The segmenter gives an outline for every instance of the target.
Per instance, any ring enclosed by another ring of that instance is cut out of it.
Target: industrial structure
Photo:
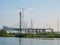
[[[23,7],[21,12],[20,10],[19,16],[20,14],[20,18],[19,21],[20,19],[20,24],[19,28],[11,28],[4,26],[3,25],[3,29],[8,30],[12,30],[19,31],[21,34],[23,30],[24,31],[26,32],[24,33],[36,33],[47,32],[48,29],[50,32],[53,32],[53,29],[49,28],[33,28],[33,26],[32,28],[33,24],[31,19],[31,28],[25,28],[23,27],[22,29],[22,11],[24,11],[24,9]]]
[[[53,32],[53,29],[49,28],[31,28],[33,29],[29,28],[21,28],[21,34],[23,30],[25,33],[38,33],[45,32],[50,31],[48,32]],[[3,25],[3,29],[8,30],[19,31],[20,31],[20,28],[11,28],[4,26]]]

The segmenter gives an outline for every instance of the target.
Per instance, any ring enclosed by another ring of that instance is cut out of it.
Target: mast
[[[20,34],[22,30],[22,22],[23,24],[22,20],[23,22],[22,18],[24,17],[24,12],[25,8],[18,8],[21,9],[20,14],[19,12],[20,18],[20,24],[19,29],[20,27]],[[23,13],[23,14],[22,15],[22,13]]]
[[[21,29],[21,10],[20,13],[20,34],[22,30]]]

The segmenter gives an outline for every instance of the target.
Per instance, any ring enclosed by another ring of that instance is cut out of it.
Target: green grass
[[[0,30],[0,37],[18,37],[29,38],[33,38],[37,37],[41,38],[39,37],[46,38],[44,37],[49,38],[60,38],[60,34],[53,33],[47,32],[43,32],[35,34],[29,33],[14,33],[16,34],[11,33],[7,33],[7,31],[5,30]]]

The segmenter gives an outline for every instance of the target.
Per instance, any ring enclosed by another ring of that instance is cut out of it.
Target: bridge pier
[[[30,30],[28,28],[27,32],[30,33]]]
[[[41,33],[41,30],[39,30],[39,33]]]
[[[44,28],[42,31],[42,32],[46,32]]]
[[[38,32],[37,28],[35,31],[36,35]]]
[[[32,33],[34,33],[34,30],[31,29]]]
[[[3,29],[7,30],[11,30],[20,31],[20,32],[24,30],[25,30],[25,33],[34,33],[32,34],[36,33],[47,32],[48,32],[48,30],[52,33],[53,33],[53,29],[49,28],[48,29],[46,28],[43,29],[39,28],[41,29],[36,28],[30,29],[32,28],[21,28],[21,31],[20,28],[13,28],[3,27]]]

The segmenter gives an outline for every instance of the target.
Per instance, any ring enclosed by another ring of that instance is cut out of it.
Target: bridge
[[[24,9],[23,7],[21,12],[20,10],[19,16],[20,14],[20,18],[19,22],[20,20],[20,24],[19,28],[12,28],[5,26],[3,26],[3,29],[7,30],[11,30],[20,31],[21,34],[23,30],[24,31],[26,32],[24,33],[37,33],[46,32],[46,30],[50,30],[49,31],[53,32],[53,29],[49,28],[26,28],[22,28],[22,11],[24,11]],[[33,26],[32,21],[31,22],[31,27]]]
[[[25,33],[36,33],[47,32],[48,31],[53,32],[53,29],[49,28],[21,28],[21,31],[25,31]],[[12,28],[4,26],[3,25],[3,29],[8,30],[19,31],[20,31],[20,28]]]

